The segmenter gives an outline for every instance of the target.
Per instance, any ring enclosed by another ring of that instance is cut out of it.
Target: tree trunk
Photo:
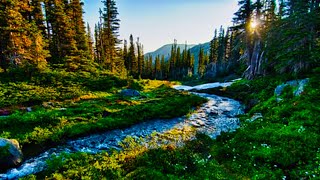
[[[254,46],[253,53],[251,59],[251,73],[249,73],[253,76],[255,76],[258,70],[258,67],[260,63],[260,59],[261,47],[261,42],[260,38],[257,38],[254,43],[255,43]]]
[[[253,79],[256,75],[261,74],[261,69],[259,69],[261,65],[261,43],[261,39],[259,35],[257,34],[253,35],[255,36],[253,44],[253,47],[251,51],[247,51],[248,55],[247,56],[249,57],[247,57],[249,61],[248,63],[248,67],[246,71],[244,73],[244,77],[247,79]]]
[[[263,51],[260,56],[257,67],[256,75],[263,75],[264,73],[262,65],[264,62],[264,53],[266,52]]]

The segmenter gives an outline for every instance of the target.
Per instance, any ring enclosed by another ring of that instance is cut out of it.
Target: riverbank
[[[49,173],[53,169],[58,170],[62,167],[56,164],[52,165],[55,160],[49,160],[52,155],[63,157],[66,154],[79,152],[93,154],[100,153],[107,149],[108,153],[112,149],[121,149],[125,151],[128,147],[120,145],[127,141],[126,137],[133,138],[137,145],[146,151],[164,146],[181,146],[185,141],[194,139],[196,131],[209,135],[211,138],[215,138],[223,132],[233,131],[240,126],[237,116],[242,113],[242,109],[240,103],[228,98],[222,98],[214,95],[200,94],[195,94],[200,97],[205,98],[209,101],[204,104],[198,109],[193,112],[189,117],[185,117],[163,120],[154,120],[134,125],[128,128],[120,129],[106,132],[101,134],[91,135],[87,137],[72,141],[67,142],[67,146],[64,146],[53,148],[37,157],[29,160],[23,164],[20,168],[11,170],[6,174],[2,175],[2,177],[10,179],[36,173],[45,169],[46,165],[46,160],[49,164]],[[129,145],[131,149],[136,149],[137,147]],[[113,152],[116,154],[123,153],[122,151],[118,152]],[[216,82],[211,85],[216,86]],[[174,139],[172,134],[176,134]],[[66,171],[72,171],[72,168]],[[143,143],[138,143],[143,140]],[[155,146],[152,148],[149,146]]]
[[[84,93],[77,95],[75,91],[72,97],[67,98],[62,95],[59,100],[54,96],[48,101],[49,96],[45,93],[42,99],[41,92],[36,90],[41,89],[49,90],[48,84],[42,83],[38,85],[30,82],[18,82],[13,86],[19,86],[19,89],[11,88],[14,84],[1,84],[6,91],[11,92],[15,99],[5,96],[0,103],[3,109],[10,109],[10,114],[0,118],[0,137],[5,138],[18,140],[24,154],[25,159],[35,156],[48,149],[58,145],[65,144],[68,140],[114,129],[128,127],[134,124],[157,118],[168,119],[181,116],[191,112],[193,107],[197,107],[206,101],[206,100],[197,96],[181,92],[170,88],[170,83],[166,81],[130,80],[121,79],[110,75],[99,76],[100,82],[109,83],[103,87],[91,87],[97,80],[93,77],[78,77],[79,81],[77,81],[78,87],[77,91],[80,91]],[[50,84],[55,90],[55,92],[64,93],[63,87],[67,87],[75,77],[71,73],[67,73],[64,80],[56,83],[60,85]],[[120,91],[127,88],[136,89],[140,90],[140,96],[135,97],[123,96]],[[22,98],[21,94],[25,95],[29,100]],[[29,104],[36,99],[37,104]],[[29,105],[23,109],[16,107]],[[9,103],[15,106],[4,106]],[[88,88],[86,84],[90,84],[91,89]],[[118,84],[110,87],[110,84]],[[28,101],[27,105],[24,101]],[[72,79],[69,81],[65,79]]]
[[[277,102],[273,89],[284,82],[276,78],[269,77],[250,81],[240,81],[229,87],[218,89],[227,91],[243,99],[250,99],[242,96],[246,94],[258,98],[258,103],[248,110],[248,113],[240,117],[241,127],[234,132],[228,133],[223,133],[214,140],[204,135],[197,135],[197,139],[189,141],[183,147],[177,147],[169,144],[155,149],[145,150],[134,141],[130,141],[128,148],[119,154],[112,155],[102,154],[98,155],[76,154],[64,157],[65,161],[56,161],[51,167],[60,167],[59,170],[55,169],[44,174],[50,177],[76,178],[81,177],[115,177],[145,179],[204,179],[208,178],[223,179],[241,179],[245,178],[254,179],[316,179],[320,177],[319,170],[320,166],[319,161],[320,157],[319,146],[320,118],[319,100],[320,94],[319,73],[309,77],[310,81],[300,96],[292,96],[293,89],[286,89],[281,97],[283,101]],[[239,96],[234,92],[242,92]],[[236,90],[232,93],[230,89]]]
[[[253,179],[318,179],[320,176],[320,153],[319,148],[320,138],[319,134],[320,130],[320,103],[319,99],[320,95],[320,73],[319,69],[313,70],[315,71],[298,78],[309,78],[309,82],[300,95],[293,95],[297,87],[286,86],[281,95],[276,95],[275,90],[277,86],[291,80],[297,80],[286,76],[276,77],[262,77],[251,81],[245,80],[238,81],[231,86],[223,88],[221,87],[203,90],[195,90],[198,92],[221,95],[239,100],[246,106],[246,114],[240,118],[241,122],[241,126],[236,132],[219,136],[210,147],[211,149],[210,154],[214,162],[217,162],[216,167],[222,171],[227,172],[221,179],[226,178],[231,175],[236,179],[248,178]],[[210,172],[211,168],[205,168],[201,173]]]
[[[206,90],[206,92],[213,91],[221,93],[226,92],[225,96],[238,98],[248,105],[251,99],[256,101],[251,108],[247,108],[247,114],[240,116],[241,126],[236,132],[223,133],[214,140],[205,135],[198,134],[196,139],[187,138],[194,135],[194,131],[190,129],[175,129],[160,137],[155,134],[151,135],[151,143],[147,147],[143,140],[134,138],[126,139],[122,145],[123,151],[111,153],[99,153],[95,155],[85,153],[65,154],[49,161],[48,169],[42,173],[25,177],[25,179],[40,179],[44,177],[77,179],[84,178],[100,178],[107,177],[137,179],[163,178],[170,179],[203,179],[215,177],[217,179],[240,179],[244,178],[261,179],[315,179],[320,177],[319,170],[320,164],[318,163],[320,158],[319,148],[320,116],[319,102],[320,92],[320,74],[315,73],[309,77],[309,82],[300,96],[293,96],[293,88],[287,88],[281,96],[282,101],[278,101],[274,93],[275,87],[287,81],[276,77],[267,77],[251,81],[241,80],[228,87],[222,87]],[[185,137],[185,146],[177,146],[181,141],[181,137]],[[167,143],[156,147],[157,142],[162,139]],[[202,127],[202,119],[192,126]],[[154,145],[153,149],[146,148]],[[189,118],[193,118],[192,114]]]

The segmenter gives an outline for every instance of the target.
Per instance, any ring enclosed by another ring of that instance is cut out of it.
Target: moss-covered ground
[[[199,97],[172,89],[169,82],[165,81],[137,80],[116,77],[107,73],[101,73],[95,75],[83,72],[82,74],[61,71],[44,73],[29,81],[18,81],[11,83],[4,78],[0,84],[1,88],[0,108],[11,112],[10,116],[0,117],[0,137],[12,139],[17,139],[22,147],[25,157],[36,155],[47,148],[66,142],[67,140],[113,129],[124,128],[137,123],[154,119],[167,119],[182,116],[189,113],[195,107],[207,101]],[[138,89],[141,93],[141,97],[128,97],[122,96],[119,92],[125,88]],[[31,112],[26,111],[31,108]]]
[[[197,135],[197,139],[189,141],[183,147],[177,147],[173,145],[166,145],[153,149],[138,150],[144,149],[133,141],[131,142],[132,148],[117,153],[92,155],[84,154],[78,154],[66,155],[62,160],[56,159],[50,162],[52,168],[38,176],[30,176],[25,179],[34,179],[46,176],[50,179],[62,179],[66,178],[75,179],[103,179],[224,179],[320,179],[320,98],[320,70],[315,70],[313,74],[309,76],[310,81],[301,95],[296,97],[292,94],[293,88],[287,88],[282,96],[282,101],[277,103],[273,88],[289,79],[282,79],[278,77],[270,77],[258,79],[251,81],[240,81],[228,88],[222,89],[214,89],[209,91],[241,100],[244,104],[252,106],[247,109],[247,113],[241,117],[242,125],[236,132],[222,134],[215,141],[204,135]],[[254,121],[247,121],[256,113],[260,113],[264,116]]]

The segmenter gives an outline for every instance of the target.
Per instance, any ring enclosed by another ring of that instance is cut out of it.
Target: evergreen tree
[[[174,40],[174,43],[171,48],[170,60],[169,61],[170,63],[169,68],[170,78],[175,79],[176,79],[176,74],[175,70],[176,66],[176,58],[177,44],[177,40]]]
[[[199,55],[198,68],[198,74],[201,78],[204,74],[205,68],[205,56],[203,48],[204,47],[200,47]]]
[[[276,21],[277,17],[276,10],[276,0],[266,0],[264,6],[265,6],[263,14],[264,14],[264,21],[267,27],[268,26],[273,22]]]
[[[224,52],[225,54],[225,33],[223,27],[221,26],[219,31],[218,44],[217,61],[217,65],[221,67],[224,61],[225,56]]]
[[[43,0],[32,0],[30,3],[32,7],[32,10],[31,15],[34,20],[35,23],[38,28],[41,32],[43,36],[43,37],[47,37],[46,26],[45,28],[44,19],[44,15],[42,10],[42,6],[41,3],[43,3]]]
[[[124,45],[122,53],[123,51],[123,56],[122,54],[124,61],[125,65],[125,69],[126,67],[127,71],[130,71],[130,63],[128,55],[128,53],[127,40],[122,41],[124,42]]]
[[[180,79],[182,75],[181,76],[182,65],[181,52],[180,47],[177,47],[176,54],[176,59],[175,57],[176,61],[175,70],[176,78],[179,79]]]
[[[89,59],[93,60],[94,58],[94,51],[93,46],[94,44],[92,36],[91,29],[89,23],[87,23],[87,36],[86,34],[87,43],[89,54]]]
[[[7,47],[9,46],[10,40],[10,31],[8,26],[7,11],[9,4],[9,2],[2,2],[4,3],[0,3],[0,35],[1,33],[0,40],[0,67],[5,71],[8,69],[9,65],[9,60],[6,56],[10,53],[7,52]],[[6,27],[8,28],[5,28]]]
[[[188,75],[189,77],[193,75],[194,73],[195,75],[194,64],[194,59],[195,59],[193,54],[191,54],[191,50],[189,49],[187,52],[187,59]]]
[[[224,51],[225,57],[224,56],[225,62],[228,62],[231,56],[231,50],[232,52],[231,45],[231,39],[232,35],[230,34],[230,30],[228,27],[227,30],[225,38],[225,43],[224,41],[225,45],[225,53]]]
[[[138,70],[137,72],[139,77],[141,77],[142,73],[143,61],[144,61],[143,52],[143,47],[141,43],[139,42],[139,38],[137,38],[137,43],[136,41],[137,47],[137,56]]]
[[[118,33],[120,26],[120,21],[117,17],[118,13],[115,0],[106,0],[104,1],[103,1],[105,8],[104,7],[103,20],[102,37],[103,47],[105,55],[102,56],[104,57],[103,61],[106,66],[109,70],[113,71],[115,62],[114,62],[118,55],[118,51],[119,49],[117,47],[120,42],[118,38]]]
[[[103,13],[101,9],[99,9],[99,15],[100,19],[98,23],[96,24],[95,25],[95,35],[94,33],[95,39],[95,61],[100,64],[104,64],[103,63],[106,58],[106,55],[104,47],[103,30]]]
[[[129,40],[130,41],[130,45],[128,54],[129,70],[130,74],[134,76],[132,77],[137,77],[138,73],[138,64],[137,59],[135,53],[135,48],[133,40],[133,36],[131,34]]]
[[[193,74],[191,75],[195,74],[196,74],[195,70],[196,72],[195,67],[195,59],[194,54],[188,53],[191,54],[190,59],[190,72],[189,70],[190,74]]]
[[[218,59],[218,50],[219,42],[217,33],[217,29],[216,28],[214,32],[214,36],[213,38],[210,42],[210,54],[209,56],[210,62],[215,63],[217,63]]]
[[[158,55],[155,60],[155,78],[157,79],[161,79],[162,78],[161,75],[161,69],[160,56]]]
[[[237,25],[232,28],[235,30],[243,30],[245,39],[245,50],[242,56],[242,58],[246,60],[247,68],[243,75],[248,79],[251,79],[258,75],[262,74],[262,64],[264,60],[263,53],[264,55],[263,48],[263,44],[261,36],[262,20],[261,22],[262,16],[262,12],[263,4],[261,0],[257,0],[254,4],[249,0],[241,0],[239,2],[240,8],[236,14],[234,21]]]
[[[74,30],[75,34],[74,40],[75,39],[78,52],[80,56],[84,56],[84,58],[90,58],[90,53],[88,43],[88,39],[87,37],[85,24],[83,20],[83,8],[82,10],[83,3],[80,2],[80,0],[71,0],[69,4],[66,5],[67,13],[68,17],[71,19],[70,24],[71,22],[71,26]]]
[[[154,78],[153,73],[152,63],[153,61],[153,56],[152,58],[151,54],[147,60],[147,76],[149,79],[153,79]]]
[[[319,58],[318,52],[319,46],[317,43],[319,36],[319,26],[320,22],[319,18],[319,1],[306,0],[302,1],[292,0],[280,1],[281,5],[281,12],[282,17],[279,21],[275,22],[268,33],[267,40],[267,55],[269,63],[269,68],[279,73],[293,72],[297,73],[305,71],[311,67],[316,65]]]
[[[161,57],[161,63],[160,61],[161,66],[160,64],[161,68],[160,66],[161,70],[161,79],[166,79],[168,74],[167,65],[165,61],[165,57],[163,54]]]
[[[187,56],[188,54],[187,43],[185,43],[185,47],[182,53],[182,73],[183,77],[187,76],[188,74],[188,56]]]
[[[39,30],[32,16],[32,6],[30,6],[29,1],[24,0],[24,1],[13,0],[9,1],[1,2],[0,9],[0,26],[1,42],[0,49],[1,67],[5,72],[10,66],[13,68],[22,68],[26,72],[26,76],[32,76],[33,72],[44,69],[46,65],[46,59],[49,55],[49,52],[45,50],[46,45],[43,40],[41,30]]]
[[[52,56],[51,63],[64,63],[67,56],[77,56],[77,49],[75,37],[75,32],[69,19],[66,13],[66,9],[65,4],[62,0],[46,0],[46,6],[47,26],[49,34],[50,50]]]

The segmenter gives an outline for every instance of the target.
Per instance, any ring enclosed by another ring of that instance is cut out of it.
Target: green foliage
[[[61,101],[61,100],[77,98],[81,96],[89,93],[89,91],[111,91],[125,86],[129,83],[125,80],[105,72],[87,73],[89,72],[67,72],[63,70],[59,70],[40,72],[37,76],[32,77],[29,82],[24,79],[15,82],[10,82],[11,80],[9,76],[3,75],[2,83],[0,83],[0,94],[4,95],[0,97],[0,107],[19,105],[31,106],[40,104],[47,101],[57,100]]]
[[[143,81],[139,81],[131,78],[127,81],[129,81],[128,84],[128,88],[140,91],[143,90],[144,83]]]
[[[319,177],[319,142],[320,137],[318,133],[320,129],[319,118],[320,110],[318,106],[319,102],[319,75],[317,67],[311,74],[310,81],[302,94],[296,97],[292,93],[294,88],[287,86],[280,97],[283,100],[278,102],[274,92],[275,87],[281,84],[291,78],[290,76],[258,78],[252,81],[242,80],[235,83],[231,86],[226,88],[217,88],[201,91],[226,96],[240,100],[247,106],[248,113],[240,118],[242,121],[242,127],[233,133],[223,134],[219,136],[212,147],[212,156],[232,174],[239,178],[266,179],[281,179],[285,176],[292,179],[303,178],[312,178]],[[247,121],[256,113],[262,113],[263,117],[253,121]],[[209,169],[204,170],[209,172]]]
[[[70,179],[90,178],[131,179],[248,179],[281,179],[285,177],[290,179],[305,178],[319,178],[319,147],[320,141],[319,130],[320,125],[319,92],[319,76],[313,76],[304,93],[297,97],[292,96],[292,88],[285,89],[282,96],[283,100],[277,103],[274,93],[275,84],[281,84],[280,79],[269,78],[252,81],[240,81],[225,91],[227,92],[232,90],[247,95],[254,93],[250,98],[255,98],[259,100],[254,107],[250,109],[249,113],[240,117],[243,125],[236,132],[224,133],[215,140],[210,139],[207,135],[198,134],[194,140],[190,140],[189,131],[172,131],[164,135],[151,136],[158,141],[150,141],[147,148],[145,142],[129,138],[122,142],[123,151],[108,154],[104,153],[96,155],[83,154],[81,153],[62,156],[48,161],[50,169],[42,174],[51,178]],[[131,112],[141,114],[142,119],[146,118],[145,114],[157,116],[162,116],[159,111],[168,113],[164,107],[168,104],[172,105],[177,104],[181,105],[190,101],[185,102],[180,99],[184,94],[169,89],[165,86],[158,86],[157,88],[144,92],[149,99],[131,101],[123,98],[115,110],[110,116],[99,121],[104,126],[116,125],[122,126],[121,122],[131,122],[124,117],[132,116]],[[262,113],[264,117],[253,121],[247,121],[254,113]],[[177,139],[176,134],[188,136],[183,146],[177,145],[182,142]],[[170,139],[173,143],[166,143],[159,146],[158,142],[165,142]],[[172,104],[166,102],[166,98],[173,100]],[[151,104],[155,110],[145,108]],[[89,104],[81,104],[87,108]],[[229,92],[228,94],[235,95],[236,93]],[[162,104],[158,108],[157,104]],[[74,131],[81,128],[77,127]],[[120,110],[119,107],[125,107]]]
[[[48,165],[48,169],[43,173],[39,174],[39,177],[45,176],[51,179],[84,179],[156,179],[206,179],[210,178],[221,179],[228,179],[232,178],[218,163],[216,160],[210,158],[210,153],[213,142],[210,138],[199,133],[196,140],[187,141],[184,147],[177,148],[172,144],[164,146],[149,150],[143,145],[131,138],[124,140],[127,145],[123,151],[110,153],[112,154],[104,153],[95,155],[91,155],[83,153],[69,154],[63,154],[59,157],[54,157],[47,161]]]
[[[145,89],[141,98],[135,98],[123,97],[118,93],[122,87],[130,83],[111,75],[102,73],[97,77],[85,72],[79,73],[53,71],[45,73],[32,79],[33,83],[22,82],[1,84],[3,96],[1,96],[1,106],[10,110],[13,114],[7,117],[2,118],[0,122],[0,127],[1,137],[18,139],[26,152],[25,155],[28,156],[29,148],[38,147],[41,149],[65,142],[68,139],[117,128],[126,127],[133,124],[151,119],[166,118],[171,118],[187,114],[194,107],[206,101],[196,96],[174,90],[167,85],[167,82],[157,81],[132,80],[132,82],[141,89]],[[32,106],[32,112],[26,112],[22,105]],[[107,83],[104,87],[102,82]]]
[[[175,90],[169,89],[166,87],[161,87],[150,93],[150,96],[156,96],[154,100],[135,106],[130,106],[123,110],[118,112],[114,113],[115,116],[123,118],[131,117],[132,122],[136,119],[142,119],[144,120],[156,118],[164,118],[164,119],[181,116],[187,113],[193,107],[205,102],[205,100],[199,97],[194,95],[190,95],[186,96],[186,94],[182,94]],[[139,117],[134,115],[139,114]],[[152,105],[152,108],[149,107]]]
[[[250,114],[258,113],[262,113],[264,117],[253,122],[243,121],[242,127],[235,133],[218,137],[216,146],[215,158],[238,176],[245,177],[250,177],[260,179],[280,179],[284,177],[296,179],[297,178],[305,178],[318,176],[316,168],[318,167],[317,162],[317,152],[319,148],[319,116],[320,110],[317,104],[319,104],[319,87],[319,78],[315,76],[306,88],[304,93],[297,98],[292,95],[292,88],[287,88],[282,96],[283,100],[281,102],[277,102],[272,94],[267,97],[263,89],[268,89],[269,84],[265,84],[261,90],[256,92],[258,94],[250,97],[259,97],[260,101],[249,113],[244,119],[250,118]]]

